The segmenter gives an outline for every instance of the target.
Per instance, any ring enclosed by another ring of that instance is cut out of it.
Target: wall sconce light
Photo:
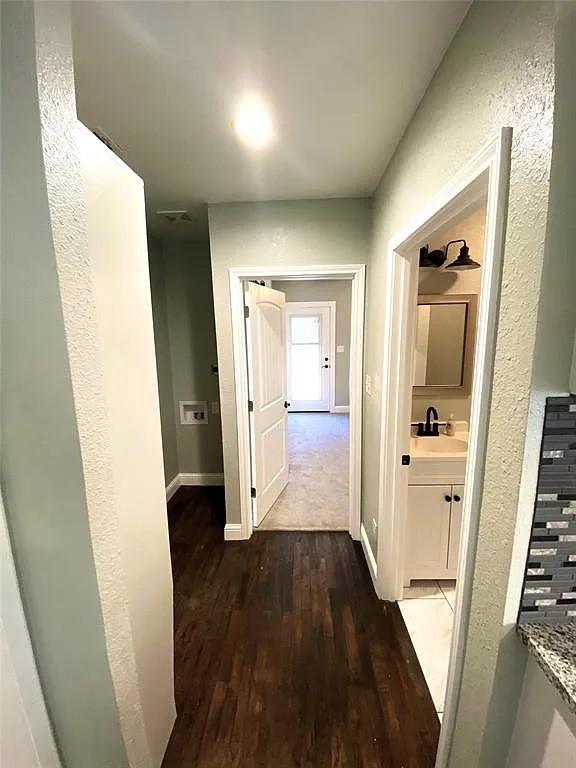
[[[446,257],[447,255],[448,249],[451,244],[459,243],[463,243],[463,245],[460,249],[457,259],[447,266],[446,269],[456,269],[467,270],[480,268],[481,265],[472,259],[469,255],[469,249],[464,239],[450,241],[446,246],[445,251]]]
[[[447,255],[450,245],[457,243],[463,243],[458,256],[453,262],[445,267],[447,269],[475,269],[482,266],[469,257],[469,249],[464,239],[449,241],[443,249],[437,249],[430,251],[428,244],[420,248],[419,264],[419,268],[424,269],[437,269],[443,265],[447,259]]]
[[[419,268],[424,269],[436,269],[441,266],[445,262],[446,258],[444,251],[438,249],[438,250],[429,251],[429,247],[428,244],[420,248]]]

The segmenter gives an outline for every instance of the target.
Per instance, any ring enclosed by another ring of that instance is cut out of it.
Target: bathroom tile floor
[[[440,720],[442,720],[447,681],[448,667],[453,627],[455,592],[455,581],[431,581],[413,581],[410,587],[405,589],[403,598],[398,604],[405,623]]]

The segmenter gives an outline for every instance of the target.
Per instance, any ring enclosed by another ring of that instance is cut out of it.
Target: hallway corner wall
[[[160,242],[152,241],[150,251],[150,266],[157,364],[166,480],[167,485],[179,474],[184,476],[191,475],[199,479],[206,475],[220,475],[223,470],[220,413],[214,413],[213,403],[219,407],[218,375],[211,369],[217,362],[210,256],[209,244],[205,242],[166,240]],[[208,401],[208,423],[200,425],[180,424],[179,401]]]
[[[151,298],[153,317],[155,350],[162,438],[165,485],[169,485],[179,472],[174,395],[166,298],[164,253],[161,242],[149,237],[148,246]]]

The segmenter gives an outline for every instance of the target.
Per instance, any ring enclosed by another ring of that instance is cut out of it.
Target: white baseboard
[[[173,479],[166,488],[166,498],[168,502],[174,495],[180,486],[219,486],[224,485],[224,477],[223,473],[178,473]]]
[[[223,473],[180,473],[179,475],[180,485],[187,486],[217,486],[224,485],[224,477]]]
[[[180,486],[179,475],[177,474],[168,485],[166,488],[166,500],[169,501],[174,495]]]
[[[350,406],[348,405],[335,405],[331,408],[330,412],[333,413],[349,413],[350,411]]]
[[[226,523],[224,530],[224,541],[234,541],[243,540],[244,538],[242,531],[242,525],[239,523]]]
[[[377,590],[377,563],[372,550],[366,531],[363,524],[361,524],[361,543],[376,592]]]

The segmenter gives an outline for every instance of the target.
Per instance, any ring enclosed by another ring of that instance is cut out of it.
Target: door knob
[[[444,497],[446,502],[450,502],[452,501],[452,497],[449,495],[445,495],[445,497]]]
[[[289,408],[291,404],[290,402],[286,401],[284,401],[284,406],[285,408]]]
[[[326,368],[330,368],[330,365],[329,364],[325,364],[321,367]]]
[[[461,501],[461,497],[458,495],[454,495],[453,499],[455,502],[459,502]]]

